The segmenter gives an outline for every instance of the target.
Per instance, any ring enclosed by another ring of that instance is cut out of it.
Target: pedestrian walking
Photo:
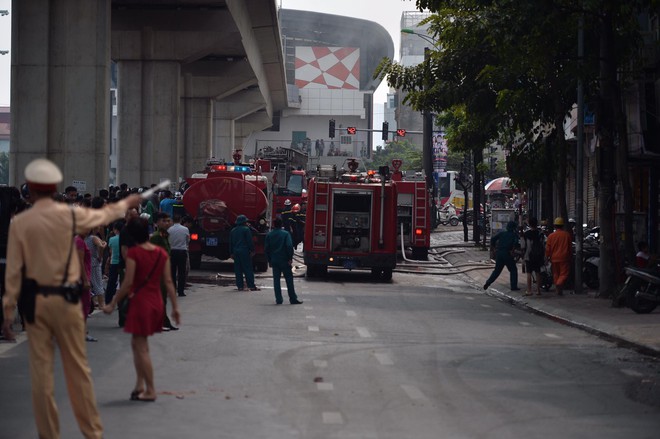
[[[190,233],[188,228],[180,224],[181,216],[177,214],[172,217],[173,223],[167,230],[170,247],[171,267],[171,276],[179,297],[187,296],[184,291],[186,282],[186,270],[188,258],[188,251],[190,239]]]
[[[163,249],[169,257],[171,253],[168,230],[172,224],[170,216],[164,212],[158,212],[155,217],[156,230],[150,237],[149,241],[153,244]],[[171,324],[171,322],[167,314],[167,286],[165,282],[161,282],[161,296],[163,300],[163,331],[178,330],[178,328]]]
[[[124,331],[132,334],[131,343],[136,373],[136,383],[129,400],[151,402],[156,401],[156,392],[154,384],[153,368],[149,352],[148,337],[162,331],[164,306],[161,295],[161,282],[165,283],[172,308],[172,317],[179,326],[180,319],[173,281],[171,277],[169,256],[163,249],[149,242],[148,220],[141,218],[130,220],[125,229],[130,234],[136,245],[128,250],[126,262],[126,274],[119,291],[110,303],[102,309],[109,314],[114,310],[116,303],[126,297],[130,300]]]
[[[54,395],[54,347],[56,343],[61,353],[62,364],[73,412],[84,438],[102,438],[103,429],[96,403],[90,369],[86,356],[84,319],[82,314],[78,289],[74,288],[81,276],[78,255],[73,246],[73,236],[122,217],[128,207],[138,207],[140,200],[137,195],[99,209],[71,209],[67,204],[54,202],[53,196],[62,180],[62,173],[54,163],[45,159],[36,159],[28,164],[25,171],[33,207],[15,217],[9,229],[5,286],[6,290],[3,300],[4,315],[8,317],[3,323],[3,332],[6,339],[15,339],[11,324],[18,299],[24,304],[26,327],[28,337],[33,409],[39,438],[59,438],[59,420]]]
[[[273,279],[276,304],[282,304],[283,302],[280,280],[281,275],[284,275],[290,304],[295,305],[304,303],[299,301],[295,292],[293,275],[292,270],[292,260],[294,251],[292,242],[291,235],[283,229],[283,220],[277,217],[274,221],[274,228],[267,235],[265,239],[265,251],[267,259],[272,268]]]
[[[254,245],[251,231],[247,223],[247,217],[244,215],[238,215],[235,222],[235,226],[230,232],[230,247],[231,257],[234,261],[234,267],[237,289],[240,291],[244,290],[244,282],[243,278],[245,275],[245,280],[250,291],[259,291],[255,284],[254,277],[252,257],[254,256]]]
[[[507,222],[506,230],[500,232],[492,237],[490,242],[491,252],[495,251],[495,268],[483,287],[485,291],[498,277],[505,266],[510,274],[510,283],[511,291],[518,291],[517,274],[517,266],[513,256],[514,251],[519,248],[519,239],[516,230],[518,225],[513,221]]]
[[[572,244],[572,239],[571,234],[563,229],[565,223],[563,217],[557,217],[554,221],[555,231],[548,236],[546,244],[546,257],[550,259],[552,269],[553,279],[556,289],[557,295],[563,295],[564,286],[569,278],[571,268]]]
[[[110,256],[109,265],[107,273],[108,278],[106,286],[105,297],[105,304],[110,303],[116,292],[119,277],[121,256],[120,245],[120,234],[125,222],[121,220],[113,222],[112,227],[112,235],[108,241],[108,247],[110,250]]]
[[[530,229],[524,232],[523,237],[524,262],[526,270],[527,286],[525,296],[532,296],[532,277],[534,272],[536,280],[536,294],[541,295],[540,287],[541,283],[540,270],[545,258],[545,247],[543,241],[543,235],[538,229],[538,220],[533,217],[529,217],[529,223]]]
[[[96,308],[100,310],[105,304],[103,283],[102,260],[104,251],[107,245],[98,235],[104,227],[100,226],[101,227],[94,228],[85,238],[84,242],[90,252],[91,264],[90,279],[90,290],[92,303],[90,309]]]

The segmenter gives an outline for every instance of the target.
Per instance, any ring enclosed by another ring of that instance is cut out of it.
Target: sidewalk
[[[526,274],[522,273],[522,268],[519,262],[518,267],[519,291],[510,291],[509,272],[505,268],[499,277],[485,293],[502,299],[514,305],[574,327],[582,329],[623,346],[637,350],[645,354],[660,357],[660,307],[649,314],[637,314],[629,308],[612,308],[610,300],[595,297],[596,292],[585,289],[585,294],[576,295],[569,291],[565,291],[563,296],[557,296],[552,287],[549,292],[542,291],[542,296],[522,296],[526,289]],[[489,260],[488,252],[472,244],[439,238],[441,246],[454,244],[463,251],[446,255],[446,260],[453,265]],[[465,273],[474,283],[477,288],[482,289],[493,268],[471,270]]]

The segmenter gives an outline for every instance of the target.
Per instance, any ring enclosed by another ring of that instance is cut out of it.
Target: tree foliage
[[[407,140],[401,141],[393,141],[387,144],[382,148],[379,147],[373,155],[372,168],[376,168],[380,166],[391,166],[392,159],[399,159],[403,160],[402,170],[413,170],[418,171],[422,169],[422,154],[421,150]]]

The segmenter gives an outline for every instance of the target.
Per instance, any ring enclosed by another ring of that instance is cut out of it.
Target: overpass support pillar
[[[240,149],[242,146],[234,144],[235,128],[235,121],[232,119],[214,119],[214,137],[213,156],[218,159],[222,159],[228,162],[233,161],[232,157],[232,153],[235,147]]]
[[[24,181],[23,170],[33,158],[47,157],[59,165],[64,175],[64,187],[76,181],[82,192],[93,192],[106,186],[108,181],[110,38],[110,0],[31,0],[13,2],[12,53],[12,83],[11,96],[12,124],[10,150],[10,184],[19,185]]]
[[[181,149],[179,120],[180,110],[180,64],[175,61],[126,60],[118,62],[118,118],[117,183],[126,183],[130,186],[147,186],[167,178],[175,182],[183,176],[183,154]]]
[[[213,100],[209,98],[200,98],[184,97],[182,100],[183,104],[184,118],[184,141],[183,146],[184,162],[184,178],[195,172],[203,169],[207,161],[212,155],[213,123]],[[186,96],[192,96],[192,79],[190,75],[184,75]]]

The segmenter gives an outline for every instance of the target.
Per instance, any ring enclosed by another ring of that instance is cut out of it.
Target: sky
[[[415,0],[277,0],[279,6],[289,9],[307,10],[312,11],[347,16],[369,20],[381,24],[390,34],[394,43],[395,59],[398,58],[400,35],[400,21],[402,11],[415,11]],[[10,106],[10,74],[11,58],[10,54],[0,55],[0,106]],[[0,16],[0,50],[10,50],[11,42],[11,15]],[[383,82],[374,94],[375,111],[374,118],[374,127],[382,121],[382,103],[386,102],[387,85]],[[0,0],[0,10],[11,10],[11,0]]]

